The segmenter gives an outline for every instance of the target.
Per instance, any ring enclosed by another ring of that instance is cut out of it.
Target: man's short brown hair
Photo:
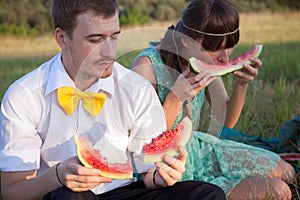
[[[76,20],[77,16],[84,12],[91,11],[100,16],[107,18],[114,16],[116,13],[118,8],[118,4],[116,0],[52,0],[52,4],[51,11],[52,21],[55,29],[59,27],[64,31],[66,31],[69,37],[72,37],[72,33],[76,25]]]

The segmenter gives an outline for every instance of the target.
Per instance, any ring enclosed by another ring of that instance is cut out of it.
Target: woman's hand
[[[179,146],[179,153],[180,151],[179,157],[175,158],[170,156],[171,155],[165,155],[164,158],[163,162],[159,162],[155,163],[157,172],[155,175],[155,184],[161,186],[171,186],[173,185],[180,180],[182,175],[185,171],[185,165],[187,156],[187,152],[185,148],[183,146]]]
[[[86,191],[91,189],[97,186],[102,183],[108,183],[112,182],[112,179],[108,178],[101,177],[100,174],[100,170],[96,169],[88,168],[81,165],[80,162],[77,157],[73,157],[71,158],[66,160],[60,163],[57,169],[57,175],[62,183],[67,187],[72,190],[77,192]]]
[[[215,80],[215,77],[212,77],[211,73],[207,72],[208,71],[203,71],[196,75],[189,70],[189,68],[188,68],[180,74],[176,80],[171,90],[174,94],[179,102],[184,102],[185,100],[192,99],[197,93],[208,85],[214,80]]]
[[[262,66],[262,62],[257,58],[252,58],[250,59],[252,63],[250,64],[244,64],[243,68],[240,70],[234,72],[234,76],[235,74],[238,78],[237,83],[241,84],[245,84],[249,82],[253,81],[258,74],[258,69]]]

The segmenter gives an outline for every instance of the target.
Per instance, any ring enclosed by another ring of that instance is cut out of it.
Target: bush
[[[149,17],[143,13],[142,9],[139,7],[133,7],[135,8],[130,8],[125,10],[121,10],[120,13],[120,23],[121,27],[123,25],[132,24],[130,25],[144,24],[148,22],[149,21]]]
[[[281,11],[298,10],[299,12],[300,6],[300,1],[298,0],[267,0],[263,1],[257,0],[232,0],[233,3],[237,8],[240,12],[248,12],[267,11],[272,11],[272,12],[276,11],[283,12]]]

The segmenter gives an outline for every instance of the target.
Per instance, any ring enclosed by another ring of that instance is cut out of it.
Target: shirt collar
[[[47,95],[57,89],[61,87],[68,86],[76,88],[75,84],[66,71],[63,65],[61,57],[61,53],[54,57],[51,63],[50,64],[51,66],[49,72],[49,77],[46,88],[45,95]],[[89,88],[85,91],[87,91],[95,92],[101,90],[106,92],[112,95],[114,92],[114,85],[113,76],[114,72],[113,71],[112,75],[106,78],[101,78],[94,84]]]

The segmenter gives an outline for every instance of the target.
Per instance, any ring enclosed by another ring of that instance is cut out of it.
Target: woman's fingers
[[[165,155],[164,157],[164,161],[162,162],[157,162],[156,165],[158,172],[165,183],[169,186],[173,185],[174,184],[179,180],[181,179],[182,175],[185,171],[185,165],[187,156],[187,152],[185,148],[183,146],[179,146],[178,148],[179,152],[179,156],[177,157],[173,157],[169,155]]]
[[[260,59],[256,58],[250,58],[251,63],[252,61],[251,66],[253,66],[254,68],[258,68],[257,69],[261,67],[262,65],[262,61]]]
[[[188,67],[180,74],[184,77],[187,78],[190,74],[191,72],[189,68]]]

